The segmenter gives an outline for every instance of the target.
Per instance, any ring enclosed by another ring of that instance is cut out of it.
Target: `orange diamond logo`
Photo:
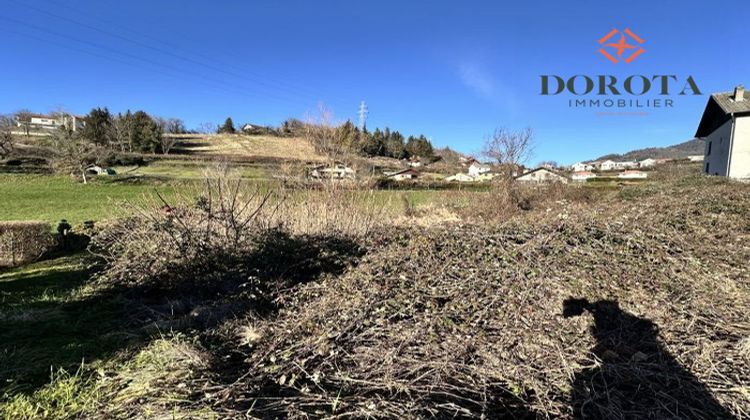
[[[623,32],[615,28],[598,41],[601,46],[598,51],[608,59],[614,63],[622,62],[629,63],[644,52],[646,50],[641,46],[645,41],[634,33],[627,27]],[[618,34],[621,36],[615,41]],[[628,42],[634,42],[633,44]]]

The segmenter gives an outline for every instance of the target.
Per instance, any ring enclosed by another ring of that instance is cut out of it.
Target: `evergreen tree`
[[[98,108],[92,109],[85,119],[85,125],[81,131],[81,137],[86,140],[97,145],[106,146],[113,142],[113,118],[106,106],[104,109]]]
[[[231,117],[229,117],[225,120],[224,124],[219,127],[218,132],[220,135],[221,133],[228,134],[232,134],[236,133],[236,130],[234,126],[233,121]]]
[[[336,129],[335,138],[336,144],[344,150],[354,151],[358,136],[359,136],[359,131],[350,120],[348,120]]]
[[[404,137],[397,131],[391,133],[387,127],[385,133],[389,133],[385,140],[386,144],[386,155],[390,157],[398,159],[402,159],[408,157],[408,154],[405,148],[404,141]]]
[[[133,116],[134,142],[137,149],[143,152],[148,152],[155,153],[161,151],[161,142],[162,130],[158,123],[146,113],[143,111],[137,111]]]
[[[409,155],[414,157],[427,158],[433,158],[434,152],[431,144],[424,135],[421,135],[417,138],[411,135],[409,138],[406,145],[406,150]]]
[[[386,151],[386,146],[385,139],[383,133],[380,129],[376,128],[376,130],[371,134],[367,133],[363,133],[363,138],[364,142],[361,146],[362,153],[368,156],[381,156],[385,155]]]

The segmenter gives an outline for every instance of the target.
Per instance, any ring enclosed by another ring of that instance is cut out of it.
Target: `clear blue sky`
[[[498,126],[535,128],[537,145],[534,161],[553,159],[563,163],[641,147],[668,145],[692,138],[709,92],[729,90],[737,83],[750,84],[750,55],[747,50],[747,20],[750,15],[750,1],[730,1],[526,2],[474,1],[337,1],[283,0],[207,2],[194,0],[126,1],[0,0],[0,48],[3,57],[0,71],[0,113],[25,108],[40,112],[62,108],[82,114],[99,105],[117,112],[137,108],[156,115],[182,118],[191,128],[204,121],[219,122],[230,115],[237,122],[277,124],[288,117],[303,117],[323,101],[339,119],[355,119],[359,101],[366,100],[370,110],[368,128],[389,126],[407,135],[423,133],[439,146],[448,145],[464,152],[478,152],[485,136]],[[675,108],[652,111],[648,116],[597,116],[592,110],[568,109],[566,97],[540,97],[540,74],[693,75],[704,96],[675,98]],[[628,27],[645,40],[646,52],[631,64],[613,64],[597,53],[598,39],[614,28]]]

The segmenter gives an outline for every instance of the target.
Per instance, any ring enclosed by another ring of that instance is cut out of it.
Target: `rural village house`
[[[558,174],[548,169],[542,167],[529,171],[515,178],[518,182],[550,183],[555,182],[559,182],[567,184],[569,179],[564,176]]]
[[[409,169],[404,169],[399,171],[385,174],[387,178],[393,179],[398,181],[407,180],[412,180],[417,178],[420,174],[419,172],[411,168],[407,168]]]
[[[656,166],[657,162],[655,159],[651,158],[648,158],[639,162],[639,167],[644,168]]]
[[[468,170],[468,174],[471,176],[475,176],[474,177],[482,174],[489,173],[491,169],[490,166],[475,161],[469,166]]]
[[[599,164],[599,170],[604,171],[611,171],[616,169],[616,162],[615,162],[611,160],[605,160]]]
[[[340,162],[337,162],[332,165],[320,165],[313,168],[310,173],[310,177],[314,179],[355,179],[356,171]]]
[[[584,182],[590,178],[595,178],[598,176],[592,172],[588,171],[578,171],[572,173],[571,178],[574,181],[580,182]]]
[[[450,176],[446,178],[446,181],[450,182],[454,181],[459,182],[474,182],[475,178],[467,174],[463,173],[457,173],[457,174]]]
[[[595,166],[591,164],[583,162],[574,163],[571,167],[574,173],[575,172],[580,172],[591,171],[595,169]]]
[[[734,92],[716,93],[711,95],[702,116],[695,136],[705,141],[703,173],[713,175],[724,176],[737,179],[745,179],[750,178],[750,96],[741,85],[735,88]]]
[[[636,170],[627,170],[618,174],[618,178],[623,179],[643,179],[647,178],[648,174],[644,172]]]
[[[16,127],[24,127],[28,124],[28,128],[38,130],[53,130],[64,126],[74,131],[82,128],[85,124],[85,119],[84,117],[61,113],[61,114],[46,115],[40,114],[32,114],[28,116],[28,120],[24,121],[17,117],[16,118]]]

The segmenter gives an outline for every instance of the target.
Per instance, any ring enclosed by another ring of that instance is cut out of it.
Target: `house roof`
[[[534,169],[524,173],[515,177],[517,179],[533,173],[536,172],[541,171],[545,171],[562,178],[566,177],[560,174],[555,171],[543,167],[539,167],[539,168]]]
[[[731,119],[732,115],[750,115],[750,91],[744,91],[743,98],[745,99],[741,101],[735,101],[734,96],[734,92],[729,92],[713,93],[709,99],[696,132],[695,137],[700,138],[704,138],[709,135],[727,121]]]
[[[386,174],[389,177],[407,173],[411,173],[418,176],[420,173],[417,171],[411,168],[406,168],[408,169],[404,169]]]

